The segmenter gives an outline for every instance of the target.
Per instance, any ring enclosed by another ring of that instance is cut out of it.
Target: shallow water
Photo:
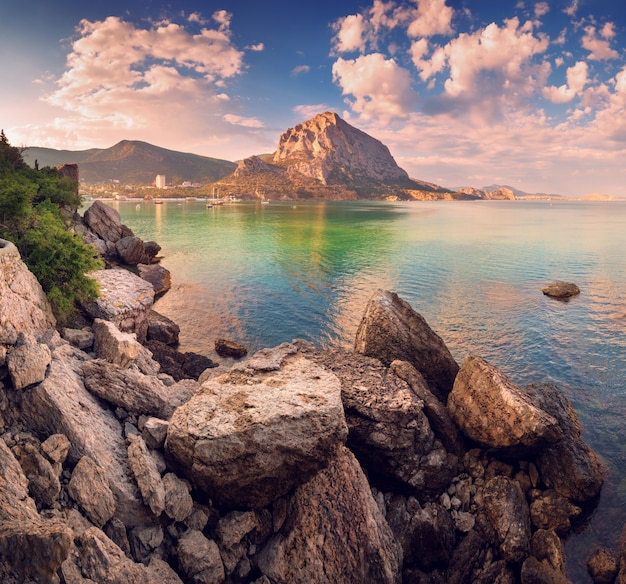
[[[173,287],[154,307],[181,325],[181,348],[214,357],[213,342],[221,336],[245,343],[252,351],[302,337],[318,344],[337,343],[350,346],[368,299],[376,288],[392,289],[413,306],[443,338],[459,363],[470,353],[478,354],[500,368],[519,385],[549,380],[561,386],[579,413],[586,441],[600,454],[609,472],[599,505],[585,530],[567,539],[568,574],[574,582],[590,582],[584,565],[593,543],[615,548],[626,516],[626,258],[626,202],[569,202],[557,201],[385,203],[365,202],[234,204],[209,208],[202,202],[115,203],[125,223],[145,240],[156,240],[162,247],[162,265],[172,271]],[[577,282],[582,294],[566,303],[543,296],[541,287],[555,279]]]

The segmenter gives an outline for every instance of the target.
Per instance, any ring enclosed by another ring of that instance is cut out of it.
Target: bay
[[[165,201],[161,204],[128,202],[111,203],[137,235],[162,245],[162,265],[172,272],[173,287],[154,307],[181,325],[181,349],[199,352],[216,359],[212,344],[220,336],[245,343],[252,351],[301,337],[317,343],[351,346],[367,300],[377,287],[395,291],[418,311],[444,340],[459,363],[470,353],[482,356],[503,370],[517,385],[550,380],[561,387],[576,408],[583,427],[583,437],[601,457],[608,473],[599,504],[589,522],[567,539],[568,574],[574,582],[590,582],[584,564],[593,545],[615,548],[626,517],[626,249],[626,202],[536,201],[382,203],[376,202],[285,202],[268,204],[231,204],[209,208],[201,201]],[[565,303],[543,296],[541,287],[557,279],[577,283],[582,294]]]

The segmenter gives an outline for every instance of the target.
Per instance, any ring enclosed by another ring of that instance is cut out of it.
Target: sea
[[[502,370],[517,385],[548,381],[558,384],[577,410],[585,440],[600,456],[607,475],[599,503],[566,539],[568,575],[575,583],[591,582],[584,563],[598,547],[617,549],[620,531],[626,520],[626,201],[601,202],[550,200],[397,202],[308,202],[234,203],[208,207],[205,201],[164,201],[161,205],[153,202],[111,202],[138,237],[161,244],[162,265],[172,273],[173,287],[155,303],[155,309],[181,325],[181,350],[199,352],[217,360],[213,342],[221,337],[244,343],[252,351],[301,337],[322,346],[334,344],[351,347],[368,299],[377,288],[395,291],[423,316],[445,342],[459,364],[469,354],[477,354]],[[577,283],[582,293],[565,303],[545,296],[540,289],[557,280]]]

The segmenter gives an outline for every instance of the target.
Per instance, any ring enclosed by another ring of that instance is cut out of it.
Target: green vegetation
[[[56,169],[48,167],[42,169],[32,168],[24,162],[21,149],[11,146],[5,134],[0,131],[0,237],[12,241],[17,247],[25,263],[38,279],[47,295],[59,323],[67,323],[75,312],[75,302],[97,297],[97,283],[85,274],[103,266],[93,248],[84,244],[81,238],[66,227],[63,216],[71,216],[81,203],[77,183],[66,177],[62,177]]]

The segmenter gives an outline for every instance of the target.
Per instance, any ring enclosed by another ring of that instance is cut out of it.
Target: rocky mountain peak
[[[286,167],[289,172],[296,172],[308,177],[314,178],[325,184],[345,182],[361,184],[376,183],[403,183],[409,180],[408,174],[398,166],[386,146],[376,139],[350,125],[333,112],[325,112],[284,132],[280,137],[278,147],[273,158],[273,163]]]

